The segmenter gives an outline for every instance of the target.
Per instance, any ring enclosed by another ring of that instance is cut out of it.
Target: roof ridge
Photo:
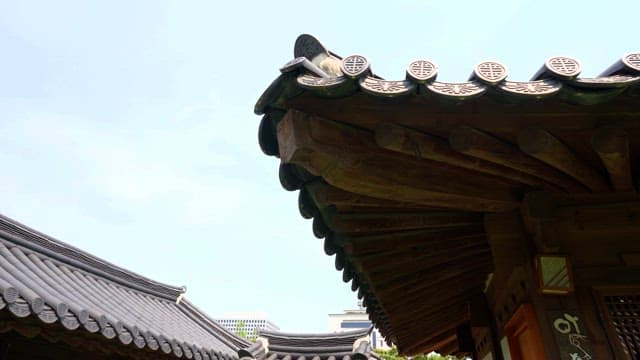
[[[307,339],[312,338],[317,338],[321,339],[328,338],[343,338],[360,337],[369,334],[373,330],[373,326],[369,326],[368,328],[362,329],[353,330],[337,332],[321,333],[302,333],[284,332],[260,329],[259,334],[268,337],[282,337]]]
[[[241,349],[246,348],[252,344],[243,338],[240,337],[218,323],[212,318],[192,303],[185,299],[180,302],[186,306],[180,308],[188,317],[197,322],[208,332],[226,345],[232,348],[237,348]]]
[[[61,262],[81,269],[88,272],[105,278],[124,286],[167,299],[174,300],[186,291],[186,287],[178,287],[161,283],[118,266],[38,231],[8,217],[0,214],[0,238],[50,257]]]

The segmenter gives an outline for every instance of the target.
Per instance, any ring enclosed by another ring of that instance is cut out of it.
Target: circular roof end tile
[[[341,69],[345,76],[355,79],[366,75],[370,67],[369,61],[363,56],[359,55],[352,55],[347,57],[342,60]]]
[[[560,56],[550,58],[546,61],[545,66],[549,72],[561,78],[566,79],[571,79],[576,77],[580,74],[581,70],[581,66],[579,62],[575,59],[568,57]]]
[[[497,84],[501,82],[507,78],[508,72],[507,68],[502,64],[498,62],[494,61],[486,61],[478,64],[474,69],[474,73],[477,79],[485,83],[493,85]]]
[[[640,72],[640,53],[629,53],[623,57],[622,61],[625,66],[631,70],[635,71],[636,72]]]
[[[430,61],[426,60],[417,60],[410,63],[407,67],[406,74],[408,79],[412,79],[414,81],[418,83],[426,83],[435,80],[437,73],[437,66]]]

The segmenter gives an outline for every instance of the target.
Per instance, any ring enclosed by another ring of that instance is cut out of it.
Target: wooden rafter
[[[610,189],[607,183],[595,169],[580,159],[563,143],[551,134],[543,129],[532,127],[520,131],[518,135],[518,145],[522,151],[558,169],[571,176],[587,187],[593,192],[606,192]]]
[[[428,134],[390,123],[383,123],[376,128],[375,137],[377,144],[386,149],[414,156],[418,158],[427,159],[441,162],[467,169],[496,176],[533,187],[557,190],[558,187],[529,174],[488,161],[464,155],[451,149],[447,140]]]
[[[542,179],[549,183],[555,184],[569,192],[584,192],[587,190],[580,183],[550,166],[524,153],[514,146],[477,129],[466,126],[462,126],[453,130],[449,136],[449,142],[452,148],[459,152],[514,169]]]
[[[369,233],[373,232],[406,230],[436,228],[446,228],[473,225],[483,222],[478,213],[460,212],[441,212],[427,212],[371,213],[346,213],[334,212],[328,216],[328,225],[333,230],[342,233]]]
[[[419,204],[401,202],[362,195],[343,190],[330,185],[322,181],[315,181],[305,185],[305,188],[311,193],[317,204],[327,206],[332,205],[338,208],[345,207],[380,208],[415,209],[430,209],[429,207]]]
[[[502,211],[517,208],[520,196],[516,188],[462,171],[444,170],[441,167],[414,161],[409,158],[385,151],[376,146],[372,134],[290,109],[278,126],[277,132],[281,158],[284,163],[293,163],[303,167],[314,175],[323,177],[330,184],[353,193],[403,202],[412,202],[426,205],[475,211]]]
[[[384,251],[394,251],[422,245],[433,247],[437,247],[459,239],[464,239],[472,237],[482,236],[484,232],[482,224],[477,224],[471,226],[451,228],[452,229],[440,229],[418,230],[388,233],[379,235],[345,237],[343,246],[346,253],[350,255],[357,255],[369,253],[376,253]]]

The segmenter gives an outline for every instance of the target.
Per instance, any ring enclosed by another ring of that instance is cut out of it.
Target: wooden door
[[[545,355],[539,326],[534,308],[532,304],[522,304],[509,321],[505,325],[505,331],[509,344],[509,348],[512,360],[535,360],[544,359]]]

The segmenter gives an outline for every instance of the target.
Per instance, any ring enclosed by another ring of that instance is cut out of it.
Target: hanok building
[[[248,348],[240,350],[238,354],[241,360],[380,360],[379,356],[373,352],[369,339],[372,328],[329,334],[306,334],[288,333],[265,330],[259,330],[259,335],[255,343]]]
[[[224,329],[183,297],[185,289],[165,285],[120,268],[0,215],[0,359],[167,359],[176,358],[222,360],[238,360],[237,350],[250,346],[248,342]]]
[[[481,359],[640,359],[640,198],[637,193],[640,149],[640,53],[628,54],[596,78],[581,78],[579,61],[566,57],[550,58],[529,82],[507,80],[507,68],[498,62],[484,62],[476,66],[467,82],[449,83],[436,80],[437,67],[427,59],[409,63],[404,80],[387,81],[372,73],[368,59],[357,54],[343,58],[329,51],[312,36],[302,35],[296,41],[293,60],[281,67],[281,74],[257,101],[255,112],[262,115],[258,137],[264,153],[280,158],[279,180],[286,190],[298,190],[300,215],[313,220],[313,233],[324,240],[326,254],[335,256],[335,266],[365,304],[370,318],[389,342],[397,345],[402,354],[415,354],[433,351],[466,355]]]
[[[161,359],[182,358],[204,360],[238,360],[242,357],[252,357],[256,360],[302,360],[305,356],[312,360],[380,360],[372,350],[367,338],[372,328],[341,334],[293,334],[262,330],[257,342],[252,343],[231,333],[184,298],[185,289],[159,283],[118,267],[0,215],[0,360],[29,359],[33,360],[66,359]]]

